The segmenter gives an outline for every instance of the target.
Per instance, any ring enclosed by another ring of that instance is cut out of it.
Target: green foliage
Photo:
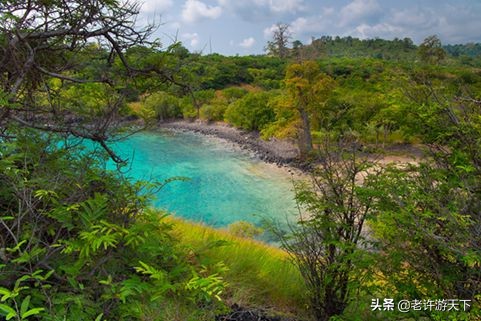
[[[193,119],[197,117],[197,111],[195,107],[191,98],[192,97],[184,96],[181,100],[181,104],[182,114],[185,120],[186,119]]]
[[[296,111],[288,105],[288,99],[284,91],[274,91],[275,95],[269,100],[269,104],[274,111],[275,115],[275,121],[270,124],[264,128],[261,132],[262,136],[264,139],[272,137],[283,138],[293,138],[297,137],[298,127],[299,122]]]
[[[249,130],[261,130],[274,120],[274,112],[272,108],[268,103],[270,97],[269,93],[263,92],[251,92],[236,101],[230,104],[225,113],[225,120],[237,127]]]
[[[480,224],[477,210],[467,209],[474,206],[470,188],[460,181],[455,170],[447,171],[428,164],[422,164],[404,169],[390,168],[384,177],[379,189],[385,196],[381,198],[380,214],[371,225],[379,242],[380,249],[379,268],[386,281],[383,293],[394,293],[396,299],[407,298],[430,299],[437,297],[461,298],[471,300],[474,306],[470,314],[479,314],[475,296],[481,289],[479,283],[480,276],[481,253],[478,246],[480,238],[475,226]],[[434,312],[424,312],[435,319],[443,316]],[[464,320],[462,312],[457,312],[458,320]]]
[[[195,117],[198,118],[200,117],[200,111],[203,105],[207,104],[212,101],[215,97],[215,91],[211,89],[207,90],[202,90],[196,91],[192,93],[190,98],[191,98],[192,107],[194,108],[196,113]],[[189,108],[189,107],[185,110],[184,115],[184,117],[189,118],[191,112]]]
[[[25,291],[30,288],[27,286],[20,286],[22,282],[26,281],[30,278],[28,276],[24,276],[16,280],[14,288],[11,291],[5,288],[0,287],[0,295],[2,295],[0,302],[6,302],[4,303],[0,303],[0,313],[4,315],[6,320],[9,320],[13,318],[17,320],[26,320],[30,317],[40,314],[46,309],[42,308],[30,308],[30,304],[31,296],[27,295],[20,304],[17,298],[20,294],[21,291]],[[40,274],[44,271],[39,270],[34,273],[31,279],[39,279],[46,280],[49,276],[42,278],[35,278],[35,274]]]
[[[481,54],[481,44],[479,43],[468,43],[466,44],[456,44],[454,45],[450,44],[443,46],[443,49],[445,49],[447,53],[455,57],[464,56],[473,57],[480,56]]]
[[[228,107],[228,105],[245,96],[248,92],[247,90],[241,87],[229,87],[219,91],[215,91],[215,96],[209,99],[204,99],[205,106],[204,104],[200,111],[200,116],[204,119],[211,121],[223,121],[225,113]],[[210,95],[213,92],[209,92]]]
[[[312,59],[322,54],[323,59],[305,68],[304,78],[309,78],[309,72],[327,74],[337,86],[327,86],[326,95],[317,92],[311,96],[313,103],[308,113],[310,132],[330,131],[340,136],[351,131],[358,133],[365,143],[385,147],[390,144],[419,142],[425,128],[416,113],[422,112],[427,115],[434,111],[433,98],[427,91],[420,90],[423,84],[432,81],[435,86],[443,86],[454,92],[464,85],[468,91],[476,92],[481,87],[477,71],[468,67],[462,67],[459,59],[449,58],[444,65],[415,64],[417,48],[409,38],[392,40],[344,38],[324,36],[314,40],[312,45],[296,44],[302,59]],[[288,60],[263,56],[227,57],[216,54],[202,56],[189,53],[177,45],[163,52],[149,48],[133,48],[129,51],[130,59],[146,65],[153,64],[169,66],[176,79],[185,86],[161,84],[158,80],[156,86],[168,95],[177,97],[179,101],[168,106],[179,106],[184,118],[191,119],[199,117],[209,121],[224,120],[239,127],[260,130],[264,138],[273,137],[302,138],[299,129],[304,125],[289,108],[295,108],[302,99],[293,95],[292,86],[285,82]],[[247,91],[267,91],[271,97],[268,104],[274,112],[263,125],[253,124],[253,117],[245,106],[239,102],[229,108],[235,101],[243,97]],[[418,104],[413,104],[406,99],[406,94],[419,97]],[[320,87],[317,80],[310,79],[311,88]],[[144,84],[139,84],[139,94],[145,93]],[[435,42],[427,47],[439,47]],[[423,51],[424,46],[420,46],[418,51]],[[421,104],[431,104],[424,108]]]
[[[214,266],[216,272],[212,274],[209,271],[207,267],[203,266],[200,272],[200,274],[194,273],[194,276],[188,281],[186,285],[186,289],[193,293],[193,298],[198,302],[211,303],[213,300],[222,301],[220,296],[224,290],[227,284],[221,275],[225,273],[228,269],[221,261]]]
[[[308,59],[315,59],[329,57],[345,57],[354,58],[369,57],[386,60],[405,61],[410,61],[414,59],[416,51],[416,47],[410,38],[402,38],[404,39],[395,38],[392,40],[387,40],[378,38],[374,39],[359,39],[351,36],[343,37],[322,36],[316,39],[312,39],[311,44],[301,46],[301,51],[308,54]]]
[[[475,99],[445,102],[438,98],[429,105],[424,105],[425,110],[421,119],[425,121],[423,135],[425,140],[430,142],[432,157],[416,165],[388,168],[377,186],[380,193],[379,214],[371,225],[379,242],[379,269],[386,280],[387,290],[398,298],[404,297],[429,299],[435,296],[472,300],[473,308],[470,312],[456,312],[450,317],[454,320],[466,320],[479,318],[481,314],[477,297],[481,290],[481,259],[479,227],[481,223],[479,187],[481,183],[481,178],[479,165],[480,153],[479,137],[481,132],[479,107],[481,103]],[[434,320],[446,318],[438,312],[424,311],[424,314]],[[440,95],[440,89],[426,84],[424,88],[433,96]]]
[[[227,100],[228,103],[231,103],[236,100],[241,98],[247,94],[248,93],[247,89],[240,87],[229,87],[224,89],[223,89],[221,93],[223,97]]]
[[[156,92],[145,98],[143,108],[153,111],[156,119],[160,121],[179,117],[182,115],[181,106],[180,100],[176,97],[165,92]]]
[[[329,93],[333,89],[335,84],[333,79],[328,75],[322,73],[318,64],[313,61],[306,61],[299,64],[293,64],[289,66],[286,72],[285,83],[287,92],[291,95],[294,105],[304,104],[307,109],[315,110],[322,106],[327,101]],[[296,108],[300,108],[297,105]]]
[[[216,102],[217,103],[206,105],[204,105],[201,110],[200,113],[201,118],[205,119],[209,121],[222,121],[224,118],[225,111],[227,110],[227,105],[222,103]]]

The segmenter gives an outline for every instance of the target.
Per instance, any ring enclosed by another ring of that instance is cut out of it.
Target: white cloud
[[[273,35],[275,30],[276,30],[276,25],[274,24],[269,27],[268,27],[263,30],[264,38],[269,39],[270,37],[271,39]]]
[[[294,20],[290,25],[292,25],[290,29],[295,37],[306,35],[313,36],[316,34],[328,34],[332,33],[332,27],[335,26],[339,19],[334,8],[323,8],[320,15],[304,17],[300,17]]]
[[[306,17],[299,17],[291,23],[291,28],[293,32],[294,33],[299,34],[303,33],[313,26]]]
[[[443,42],[457,43],[480,42],[481,19],[479,19],[481,10],[481,3],[474,1],[468,5],[464,4],[446,5],[436,8],[435,16],[437,17],[436,22],[431,25],[428,31],[427,29],[419,40],[420,41],[429,35],[438,34]]]
[[[174,4],[173,0],[145,0],[141,8],[141,11],[145,13],[154,13],[152,12],[162,13],[172,8]]]
[[[246,0],[242,1],[234,0],[218,0],[218,3],[224,7],[228,8],[228,7],[232,8],[249,7],[255,10],[255,8],[265,8],[272,12],[294,12],[302,10],[305,8],[303,0]]]
[[[246,21],[254,21],[263,20],[267,17],[272,17],[274,16],[280,18],[286,15],[294,14],[305,10],[304,0],[245,0],[241,1],[237,0],[218,0],[218,3],[224,8],[239,16]]]
[[[429,34],[439,34],[442,41],[448,41],[454,43],[481,42],[480,34],[481,26],[481,19],[479,19],[481,10],[481,3],[478,3],[472,7],[464,6],[453,6],[449,5],[445,6],[443,10],[448,13],[439,18],[436,30],[434,30]],[[428,33],[423,36],[429,35]]]
[[[255,43],[256,42],[254,38],[252,37],[248,37],[250,38],[243,39],[243,41],[238,45],[244,48],[251,48]]]
[[[295,37],[301,35],[310,34],[314,33],[315,34],[320,33],[325,30],[327,26],[325,26],[325,20],[319,19],[316,17],[299,17],[291,23],[291,30],[294,36]]]
[[[333,34],[333,30],[336,28],[339,21],[339,13],[332,7],[325,7],[318,10],[320,11],[318,15],[306,16],[301,16],[290,22],[290,27],[289,29],[292,34],[293,39],[302,39],[307,37]],[[264,35],[266,39],[271,38],[274,30],[275,30],[275,24],[270,27],[264,29]]]
[[[267,3],[267,4],[272,12],[295,12],[300,11],[304,9],[303,1],[301,0],[272,0],[268,1],[257,1],[263,3]]]
[[[200,1],[196,0],[187,0],[183,6],[182,13],[182,18],[185,22],[194,23],[202,20],[209,19],[215,19],[219,17],[222,13],[222,8],[219,6],[210,6]]]
[[[426,8],[422,9],[418,9],[410,8],[412,9],[397,10],[392,12],[390,19],[389,19],[391,23],[408,28],[413,28],[417,30],[428,29],[436,27],[438,24],[438,18],[437,14],[430,9]]]
[[[198,34],[194,32],[195,33],[185,33],[181,35],[182,38],[187,40],[190,41],[190,45],[193,49],[194,48],[199,44],[199,36]]]
[[[398,26],[383,22],[378,24],[373,25],[363,24],[357,26],[354,31],[349,33],[354,36],[361,38],[359,39],[375,38],[377,37],[385,39],[391,39],[395,37],[402,38],[406,37],[406,30],[403,28]]]
[[[459,5],[441,5],[431,8],[418,6],[408,7],[401,10],[392,10],[386,13],[381,21],[375,22],[359,23],[353,30],[352,35],[367,38],[379,37],[384,38],[391,39],[395,37],[401,38],[408,37],[412,38],[415,42],[419,43],[426,37],[430,35],[437,34],[443,42],[452,43],[464,43],[472,41],[479,41],[479,30],[481,30],[481,21],[479,18],[479,13],[481,9],[481,5],[464,5],[460,3]]]
[[[340,13],[340,18],[339,23],[341,26],[354,25],[367,19],[371,20],[377,15],[381,13],[381,8],[376,0],[353,0],[352,2],[341,8]]]

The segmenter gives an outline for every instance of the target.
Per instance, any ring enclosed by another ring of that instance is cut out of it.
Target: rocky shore
[[[197,132],[206,135],[210,135],[224,139],[237,144],[243,149],[249,150],[257,155],[261,159],[266,162],[273,163],[279,165],[291,166],[299,169],[304,170],[303,165],[298,158],[299,152],[297,146],[293,143],[285,140],[281,140],[273,138],[268,141],[262,140],[257,133],[240,130],[224,123],[209,123],[201,121],[192,122],[181,120],[159,123],[160,128]]]
[[[289,318],[277,316],[273,316],[265,311],[254,309],[248,309],[241,307],[237,305],[231,307],[232,311],[228,314],[220,315],[215,318],[216,321],[296,321],[296,320]]]

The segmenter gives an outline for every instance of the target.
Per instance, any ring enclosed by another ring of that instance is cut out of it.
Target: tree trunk
[[[299,108],[299,112],[301,116],[302,123],[302,127],[299,134],[299,145],[300,153],[301,157],[305,157],[308,153],[312,151],[312,138],[310,130],[310,123],[308,114],[304,108]]]
[[[383,139],[382,147],[384,150],[387,141],[387,137],[389,130],[388,126],[386,125],[385,124],[383,130],[384,128]]]

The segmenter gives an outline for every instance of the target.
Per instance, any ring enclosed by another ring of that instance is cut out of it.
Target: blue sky
[[[155,35],[160,38],[163,44],[168,45],[174,39],[180,40],[190,51],[201,51],[205,53],[216,52],[227,55],[261,54],[266,43],[271,37],[273,27],[277,22],[290,23],[293,40],[300,40],[304,43],[308,43],[312,37],[318,38],[323,35],[389,39],[409,37],[419,44],[427,35],[438,34],[443,44],[452,43],[481,42],[481,0],[337,0],[180,0],[144,0],[139,22],[155,21],[162,23]]]

